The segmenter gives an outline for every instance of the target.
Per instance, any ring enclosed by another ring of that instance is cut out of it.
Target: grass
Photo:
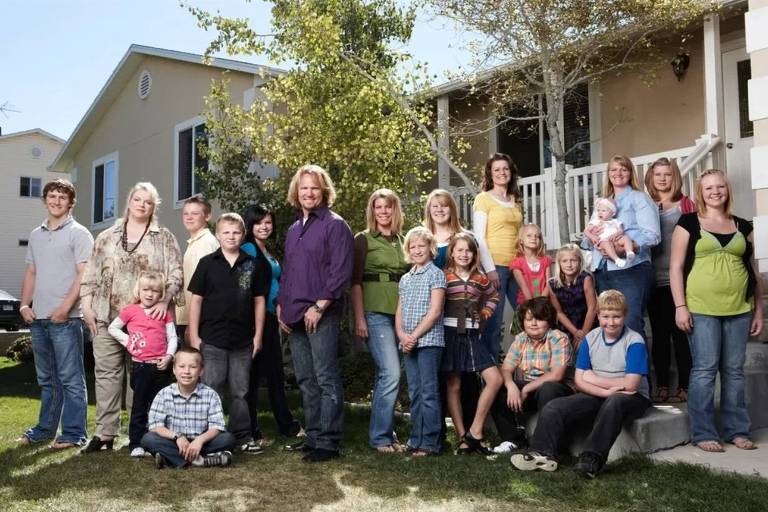
[[[12,441],[36,420],[39,403],[32,365],[18,365],[0,357],[0,510],[112,511],[143,510],[253,511],[257,510],[318,511],[341,510],[358,512],[371,510],[472,511],[498,510],[531,512],[548,510],[567,511],[762,511],[768,508],[768,482],[760,478],[712,473],[702,467],[680,464],[658,464],[641,457],[626,458],[610,465],[608,471],[595,481],[580,480],[568,467],[551,474],[516,472],[505,457],[491,462],[479,457],[447,456],[415,460],[402,455],[381,456],[367,447],[367,412],[358,408],[347,410],[344,458],[322,465],[304,465],[298,455],[282,452],[279,447],[286,440],[278,438],[264,455],[237,457],[235,466],[225,469],[155,470],[149,460],[130,460],[125,449],[85,456],[72,452],[52,453],[43,446],[19,447]],[[267,433],[276,431],[268,414],[262,419]],[[399,423],[398,432],[405,437],[408,425]],[[91,423],[95,412],[92,404],[88,410]]]

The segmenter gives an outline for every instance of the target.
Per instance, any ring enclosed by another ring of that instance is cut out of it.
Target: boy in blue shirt
[[[564,433],[572,430],[575,425],[588,422],[594,423],[574,470],[585,477],[594,478],[603,467],[611,447],[619,434],[625,421],[642,416],[650,403],[647,377],[648,361],[646,347],[642,336],[624,325],[627,309],[624,294],[615,290],[607,290],[598,296],[598,318],[600,327],[590,332],[580,344],[576,360],[575,382],[578,393],[574,395],[555,399],[548,403],[541,412],[531,443],[531,450],[526,453],[512,455],[511,462],[517,469],[552,471],[557,469],[557,449]]]

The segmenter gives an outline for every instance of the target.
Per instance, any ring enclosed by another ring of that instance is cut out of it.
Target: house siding
[[[92,194],[93,180],[92,171],[93,161],[117,151],[119,164],[117,202],[117,217],[123,213],[127,191],[138,181],[150,181],[156,186],[163,202],[159,210],[159,221],[175,234],[183,250],[187,236],[179,211],[174,205],[174,132],[176,125],[199,115],[205,110],[204,97],[210,93],[211,81],[228,78],[232,101],[242,105],[245,90],[253,88],[254,78],[252,74],[234,71],[224,72],[220,69],[152,56],[146,56],[123,86],[120,92],[80,148],[74,158],[74,167],[78,169],[76,186],[82,198],[76,208],[76,214],[87,227],[92,228],[93,205]],[[145,69],[152,75],[152,85],[149,97],[143,101],[137,94],[137,79]],[[95,235],[106,226],[93,229]]]
[[[63,144],[39,133],[29,134],[0,138],[0,175],[2,182],[0,189],[0,216],[3,220],[3,235],[0,242],[0,288],[20,299],[22,279],[26,268],[26,247],[19,246],[19,240],[27,240],[31,231],[40,224],[46,216],[46,210],[39,197],[20,197],[19,192],[20,177],[41,178],[41,192],[46,183],[56,178],[70,176],[59,173],[51,173],[46,170],[61,148]],[[40,148],[40,157],[34,157],[32,153],[33,148]]]

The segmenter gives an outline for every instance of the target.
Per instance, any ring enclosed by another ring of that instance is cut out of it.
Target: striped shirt
[[[520,376],[524,381],[532,381],[558,367],[567,366],[571,359],[571,346],[567,335],[557,329],[549,329],[545,335],[543,341],[535,342],[524,332],[519,333],[515,338],[503,362],[505,368],[513,369],[516,376]]]
[[[213,389],[199,381],[196,387],[189,397],[185,397],[180,393],[177,382],[162,389],[156,396],[149,411],[148,424],[148,430],[163,426],[176,433],[190,439],[197,437],[211,428],[215,428],[221,431],[226,431],[220,397]]]
[[[399,297],[403,328],[407,334],[413,332],[430,309],[432,289],[445,288],[446,284],[444,273],[430,261],[420,269],[413,268],[402,277],[399,283]],[[419,348],[430,347],[445,347],[444,338],[443,320],[442,315],[429,331],[419,338],[417,345]]]
[[[489,319],[498,305],[499,299],[497,291],[486,275],[478,272],[472,274],[465,280],[452,271],[445,270],[446,282],[446,297],[444,311],[444,325],[458,328],[462,323],[466,328],[479,329],[479,319]]]

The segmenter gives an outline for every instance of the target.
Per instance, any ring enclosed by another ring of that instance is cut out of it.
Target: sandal
[[[738,448],[744,450],[753,450],[758,448],[751,439],[741,436],[739,436],[734,438],[729,442]]]
[[[473,452],[478,453],[482,455],[491,455],[493,454],[492,450],[491,450],[482,444],[482,439],[479,439],[472,436],[471,432],[468,430],[462,438],[463,443],[466,444],[469,449]]]
[[[389,445],[385,445],[379,446],[376,448],[378,452],[378,453],[385,454],[390,454],[397,453],[401,451],[402,451],[395,447],[393,443]]]
[[[696,443],[696,446],[703,451],[713,453],[720,453],[725,451],[722,445],[719,441],[711,440],[708,441],[704,441]]]
[[[51,450],[64,450],[77,447],[78,445],[72,442],[56,441],[49,445],[48,448]]]
[[[660,403],[665,403],[669,401],[670,396],[670,392],[668,387],[659,387],[654,395],[653,402]]]
[[[427,457],[436,456],[439,454],[438,453],[431,451],[427,450],[417,449],[411,453],[411,457],[416,458],[420,458]]]
[[[687,389],[683,388],[677,388],[675,394],[669,397],[668,400],[669,403],[682,403],[687,402],[688,398],[688,394]]]

